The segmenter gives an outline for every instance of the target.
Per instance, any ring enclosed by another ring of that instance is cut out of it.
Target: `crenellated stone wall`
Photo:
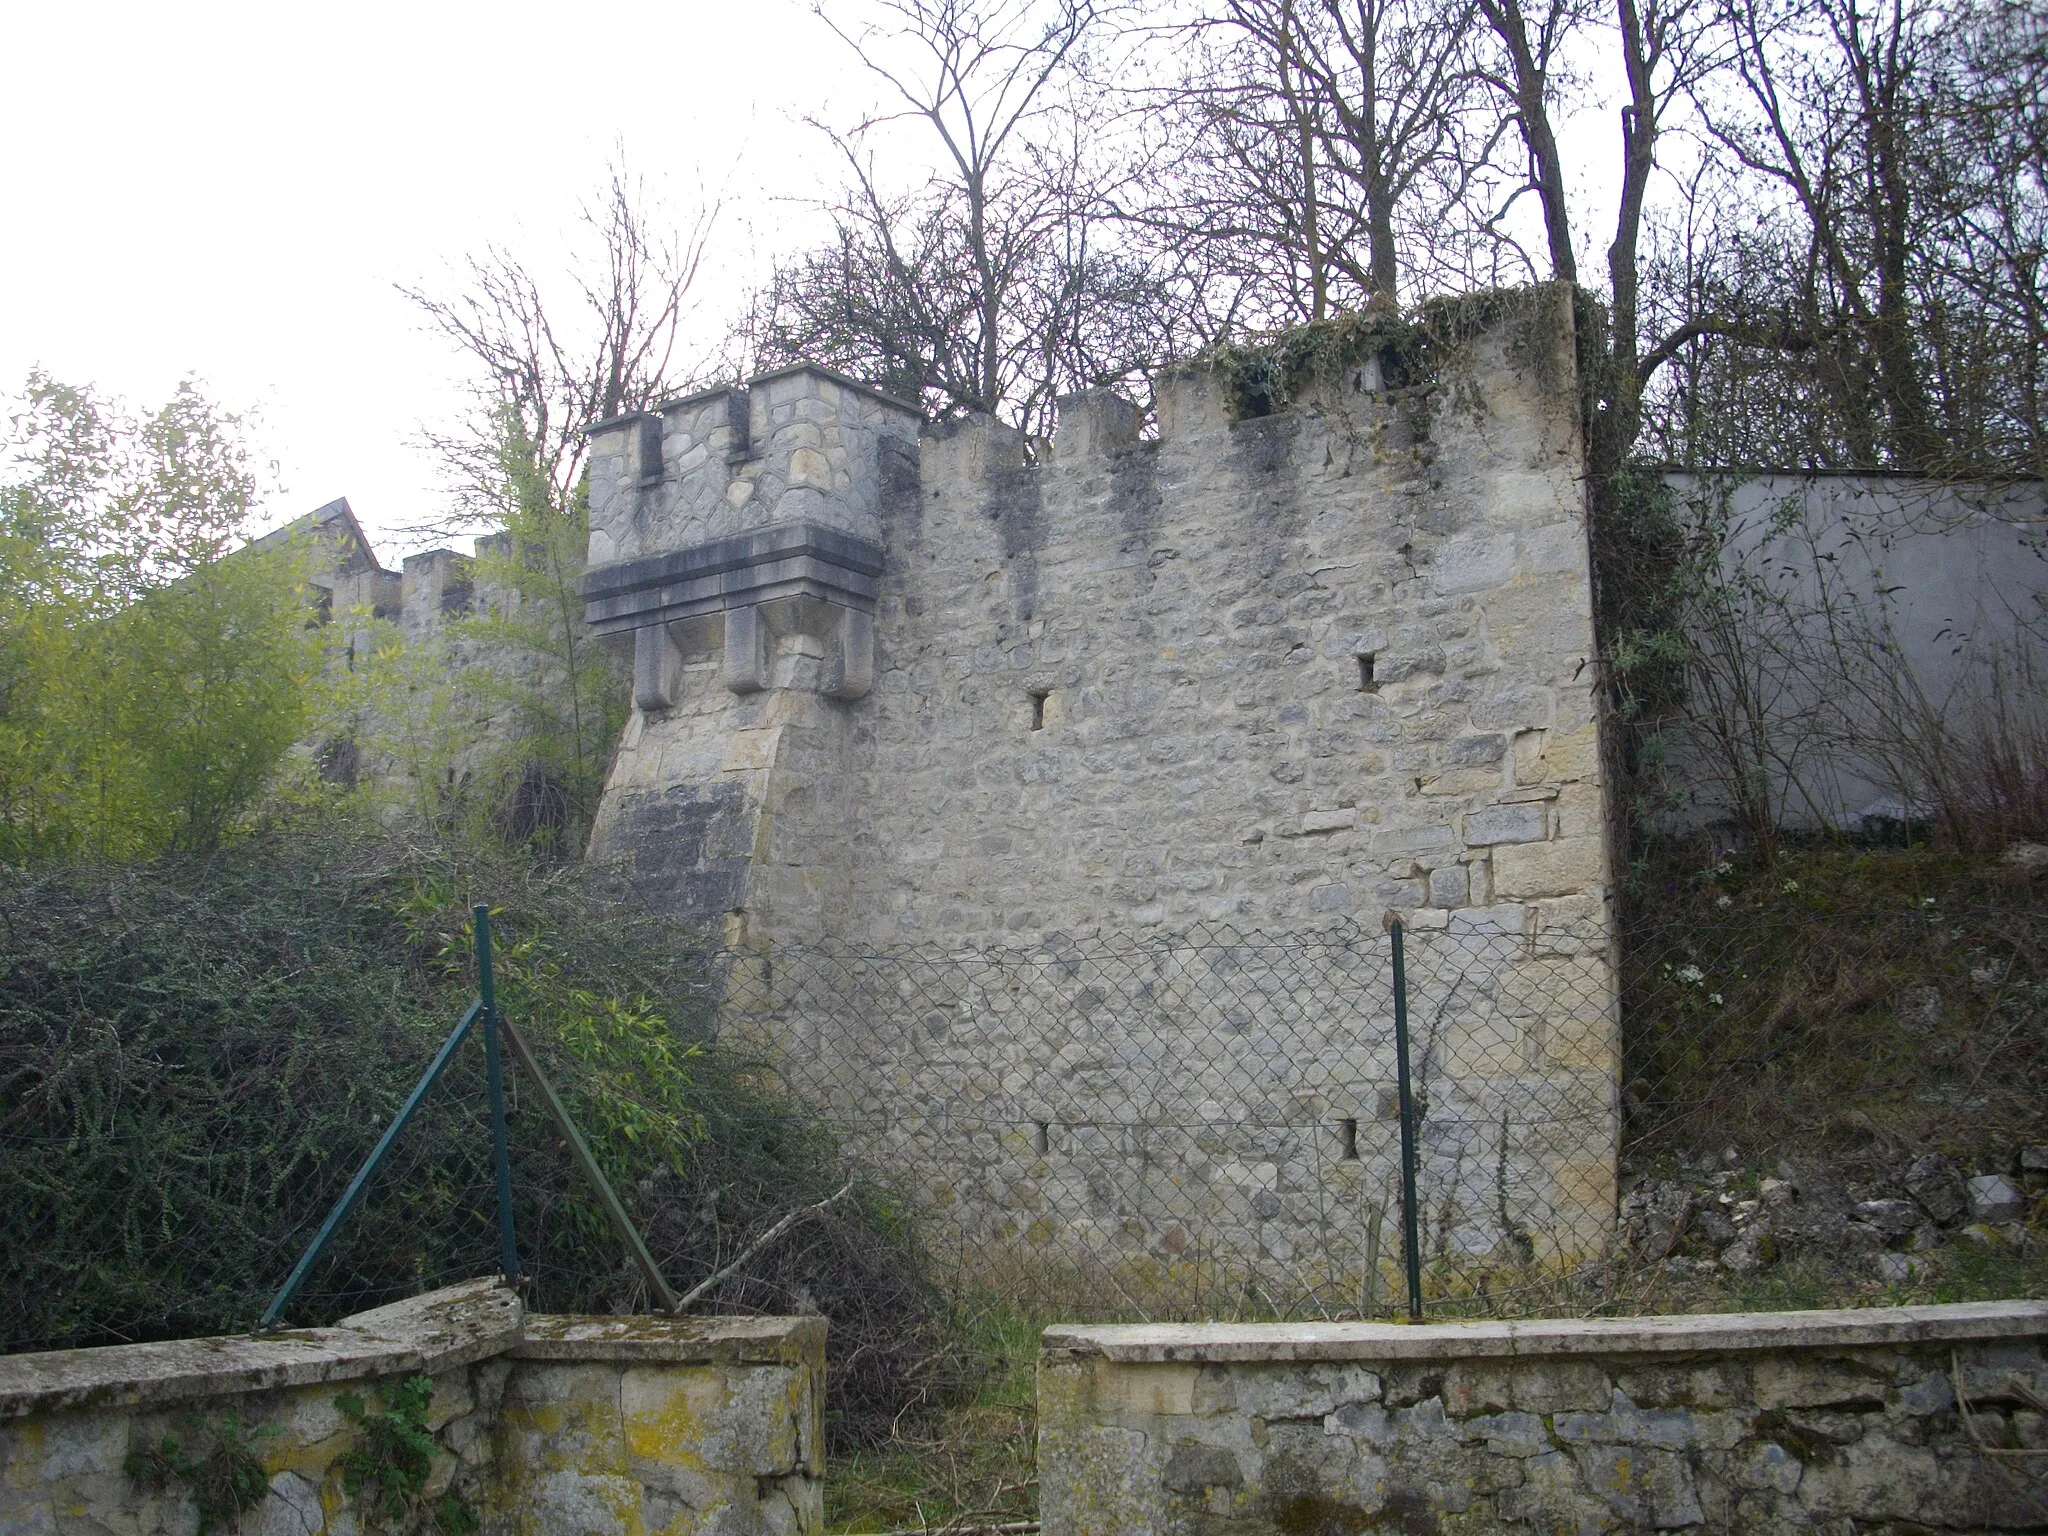
[[[1235,413],[1220,376],[1196,369],[1158,380],[1156,436],[1129,403],[1100,392],[1066,399],[1050,446],[984,418],[923,427],[910,409],[817,368],[799,367],[593,428],[589,622],[635,658],[636,702],[598,819],[590,856],[743,960],[729,975],[728,1022],[758,1032],[791,1080],[862,1132],[855,1148],[913,1181],[948,1221],[1023,1249],[1083,1228],[1145,1263],[1186,1249],[1282,1255],[1334,1207],[1353,1210],[1389,1173],[1391,1063],[1385,977],[1340,995],[1330,971],[1242,989],[1247,971],[1160,958],[1176,943],[1284,951],[1294,936],[1348,934],[1355,965],[1384,965],[1384,920],[1404,919],[1419,995],[1442,983],[1427,1021],[1439,1133],[1426,1165],[1451,1194],[1431,1206],[1439,1250],[1555,1258],[1597,1250],[1613,1225],[1616,1045],[1605,799],[1598,751],[1585,478],[1570,294],[1533,288],[1440,358],[1430,381],[1391,389],[1366,355],[1269,416]],[[952,955],[989,950],[1067,967],[1033,981],[937,979]],[[1146,1204],[1146,1180],[1170,1186],[1183,1211]],[[1339,1123],[1358,1151],[1324,1146]]]

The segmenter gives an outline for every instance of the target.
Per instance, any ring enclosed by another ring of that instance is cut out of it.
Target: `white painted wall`
[[[1869,816],[1919,810],[1926,792],[1889,744],[1917,707],[1962,729],[1989,696],[1993,677],[2039,685],[2048,656],[2048,487],[2036,482],[2000,486],[1871,474],[1760,474],[1742,480],[1674,472],[1667,477],[1689,519],[1724,518],[1723,580],[1750,631],[1744,648],[1755,696],[1772,722],[1771,781],[1787,828],[1848,827]],[[1676,825],[1712,823],[1727,810],[1726,773],[1698,723],[1671,733]],[[1710,640],[1709,625],[1695,621],[1695,642]]]

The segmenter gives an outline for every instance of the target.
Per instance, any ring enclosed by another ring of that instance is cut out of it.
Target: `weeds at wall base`
[[[958,1528],[1033,1520],[1037,1516],[1035,1374],[1038,1334],[1054,1318],[994,1303],[963,1305],[957,1349],[980,1373],[975,1387],[900,1416],[887,1438],[834,1457],[827,1465],[826,1529],[835,1533]]]
[[[440,1448],[426,1425],[434,1386],[430,1377],[416,1374],[388,1391],[382,1409],[370,1409],[358,1393],[344,1393],[335,1399],[336,1407],[357,1430],[362,1442],[338,1459],[343,1491],[359,1501],[367,1524],[392,1530],[412,1524],[422,1512],[425,1489]],[[477,1525],[476,1516],[457,1498],[443,1498],[434,1511],[433,1525],[445,1536],[462,1536]]]
[[[244,1431],[239,1415],[229,1410],[215,1421],[195,1412],[180,1416],[188,1438],[166,1435],[153,1444],[131,1450],[123,1464],[127,1477],[138,1486],[161,1489],[182,1488],[192,1497],[198,1515],[196,1536],[234,1529],[241,1516],[261,1504],[269,1492],[268,1475],[256,1449],[261,1440],[277,1432],[275,1425]]]

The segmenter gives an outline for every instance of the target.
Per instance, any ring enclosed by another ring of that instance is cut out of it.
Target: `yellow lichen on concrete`
[[[824,1328],[819,1319],[534,1318],[475,1348],[435,1370],[426,1423],[438,1449],[418,1497],[429,1511],[452,1495],[478,1513],[494,1536],[686,1536],[740,1529],[814,1533],[823,1526],[820,1445]],[[410,1369],[336,1371],[318,1381],[208,1391],[247,1359],[268,1370],[274,1341],[214,1340],[189,1351],[207,1373],[194,1392],[161,1370],[162,1354],[107,1358],[0,1360],[0,1475],[0,1530],[57,1536],[68,1526],[106,1536],[190,1536],[196,1514],[191,1490],[178,1474],[131,1476],[129,1451],[174,1440],[182,1459],[201,1460],[226,1436],[247,1447],[263,1467],[269,1491],[241,1528],[288,1530],[295,1536],[356,1536],[372,1523],[359,1498],[344,1491],[341,1462],[363,1437],[335,1400],[352,1392],[378,1413]],[[81,1405],[69,1381],[89,1371],[117,1390],[133,1379],[158,1396],[151,1407]],[[457,1290],[449,1305],[503,1310],[502,1299]]]

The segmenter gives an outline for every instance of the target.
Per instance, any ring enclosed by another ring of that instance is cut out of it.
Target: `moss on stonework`
[[[1525,312],[1541,300],[1541,288],[1499,288],[1430,300],[1406,312],[1378,304],[1242,342],[1219,343],[1198,355],[1193,364],[1222,378],[1233,416],[1241,420],[1270,415],[1373,361],[1377,363],[1382,385],[1390,391],[1434,388],[1475,337],[1509,316]]]
[[[1370,1528],[1379,1523],[1363,1509],[1322,1496],[1298,1495],[1281,1501],[1272,1508],[1270,1518],[1276,1529],[1290,1536],[1347,1536]]]

